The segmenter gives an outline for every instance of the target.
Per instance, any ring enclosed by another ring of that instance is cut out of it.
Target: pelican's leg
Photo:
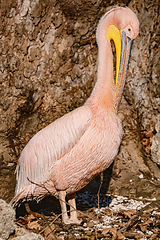
[[[78,220],[77,216],[76,205],[75,197],[75,193],[71,194],[68,196],[68,202],[70,206],[70,223],[79,224],[81,223],[81,220]]]
[[[65,201],[66,196],[66,192],[64,191],[59,191],[59,199],[61,207],[62,215],[62,221],[66,224],[70,224],[70,220],[67,213],[66,200]]]

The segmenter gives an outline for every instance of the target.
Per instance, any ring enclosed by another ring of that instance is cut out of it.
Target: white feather
[[[89,107],[85,106],[81,106],[83,107],[78,108],[58,119],[37,133],[28,143],[23,150],[19,159],[18,164],[16,169],[17,177],[17,184],[15,194],[15,196],[19,194],[23,189],[29,185],[32,185],[32,194],[35,187],[36,186],[29,181],[36,183],[40,183],[45,177],[46,172],[49,171],[50,167],[54,165],[54,162],[61,158],[64,155],[77,143],[84,133],[90,124],[92,117],[92,112]]]

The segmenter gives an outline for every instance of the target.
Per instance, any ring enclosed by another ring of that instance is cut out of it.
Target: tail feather
[[[37,202],[39,201],[45,197],[52,194],[50,191],[47,191],[46,189],[42,187],[38,187],[36,186],[33,192],[33,187],[32,185],[28,185],[28,186],[24,188],[21,192],[15,195],[13,199],[12,199],[10,203],[13,207],[17,207],[17,206],[21,205],[21,203],[32,200],[36,200]],[[54,193],[53,193],[54,196],[56,194]]]
[[[15,197],[11,200],[10,204],[14,207],[15,207],[19,206],[22,202],[24,202],[28,200],[32,200],[33,198],[31,194],[29,194],[29,190],[30,186],[27,186],[27,187],[22,190],[24,191],[22,191],[14,196]]]

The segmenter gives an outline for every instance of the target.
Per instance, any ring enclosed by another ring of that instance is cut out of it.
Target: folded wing
[[[19,159],[16,171],[17,173],[17,184],[15,194],[15,196],[25,189],[28,185],[32,185],[30,181],[37,183],[42,182],[45,177],[46,172],[50,169],[51,165],[53,165],[55,161],[57,161],[74,147],[76,143],[77,143],[89,126],[91,122],[92,118],[92,112],[89,107],[85,106],[81,106],[83,107],[78,108],[58,119],[40,131],[31,139],[23,150]],[[34,185],[32,183],[33,187],[34,189]]]

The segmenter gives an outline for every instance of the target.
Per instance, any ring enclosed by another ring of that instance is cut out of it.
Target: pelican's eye
[[[123,29],[128,37],[132,38],[133,36],[133,31],[131,26],[129,25],[127,26]]]

